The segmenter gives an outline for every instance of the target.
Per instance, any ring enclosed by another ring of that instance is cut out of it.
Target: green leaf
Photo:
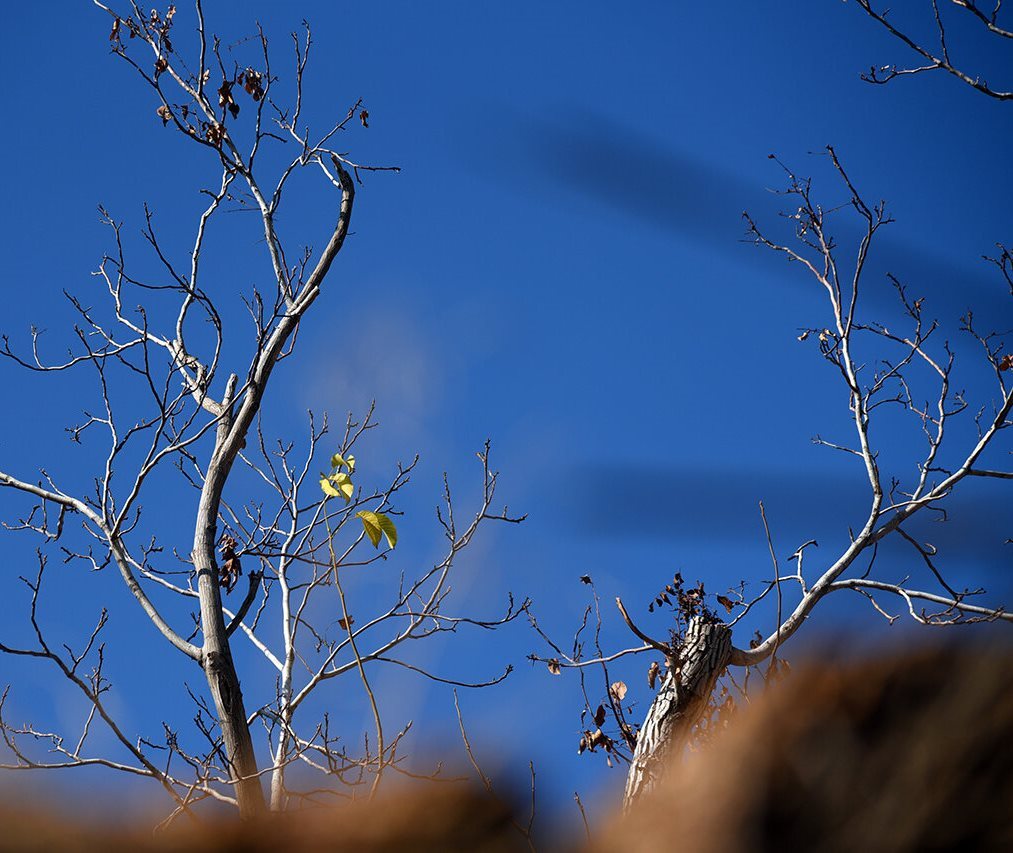
[[[354,455],[350,454],[346,457],[341,456],[338,452],[331,456],[331,463],[332,467],[339,470],[343,467],[347,467],[350,474],[354,472],[356,461]]]
[[[362,522],[365,532],[374,547],[378,547],[381,535],[386,539],[389,546],[392,550],[397,544],[397,530],[393,522],[387,515],[367,510],[363,510],[356,513]]]
[[[327,476],[322,476],[320,482],[321,488],[326,495],[337,497],[342,497],[346,503],[350,501],[354,493],[354,486],[348,474],[342,472],[338,472]]]

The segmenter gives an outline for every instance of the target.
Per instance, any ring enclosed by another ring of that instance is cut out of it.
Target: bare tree
[[[778,653],[830,593],[849,591],[858,594],[891,623],[905,613],[919,624],[934,626],[1013,621],[1013,613],[982,599],[984,589],[954,587],[939,562],[935,546],[920,540],[907,526],[912,519],[932,514],[945,521],[949,497],[969,478],[1013,480],[1013,471],[988,461],[1013,452],[1008,430],[1013,424],[1013,355],[1001,332],[984,331],[970,312],[961,320],[962,331],[975,342],[983,378],[993,383],[990,397],[972,402],[953,386],[955,356],[936,323],[926,316],[925,299],[911,297],[907,284],[889,274],[905,317],[903,329],[866,316],[863,297],[872,285],[866,263],[875,251],[880,230],[892,222],[884,203],[868,204],[831,146],[825,152],[844,198],[828,206],[817,201],[810,181],[784,166],[786,208],[782,214],[794,233],[777,238],[744,213],[750,242],[780,254],[805,272],[826,296],[827,321],[799,331],[799,341],[815,343],[842,388],[853,433],[850,443],[815,438],[816,443],[853,457],[861,465],[869,490],[868,511],[849,532],[849,545],[829,560],[820,560],[813,541],[802,542],[786,561],[778,559],[762,502],[759,506],[773,565],[772,576],[750,597],[743,586],[709,599],[702,584],[688,589],[679,573],[664,587],[651,607],[670,607],[675,617],[668,637],[657,640],[639,628],[620,599],[615,600],[623,620],[640,644],[608,654],[601,648],[601,605],[589,577],[593,598],[568,652],[551,640],[531,617],[533,627],[552,648],[552,656],[530,655],[557,675],[565,668],[580,671],[585,705],[581,720],[591,719],[580,742],[580,751],[603,749],[609,759],[629,763],[623,803],[626,807],[655,785],[667,758],[723,720],[736,692],[745,689],[751,669],[766,661],[768,676],[780,672]],[[979,92],[1003,101],[1012,97],[963,71],[952,62],[938,3],[932,0],[941,45],[937,54],[921,47],[863,0],[861,8],[931,64],[907,70],[885,65],[864,78],[880,84],[904,75],[934,70],[947,70]],[[925,441],[905,480],[885,476],[880,455],[882,443],[874,429],[890,410],[904,412]],[[612,680],[608,667],[621,658],[644,654],[656,657],[647,673],[653,699],[641,726],[632,726],[623,705],[627,684]],[[733,643],[733,629],[772,594],[776,603],[775,627],[766,637],[758,632],[746,646]],[[914,581],[911,565],[882,567],[876,556],[887,537],[905,542],[925,581]],[[1001,3],[987,14],[971,2],[954,1],[999,39],[1012,34],[997,23]],[[833,237],[838,219],[847,216],[859,224],[859,238],[847,251]],[[1009,247],[999,244],[993,263],[1013,294]],[[605,701],[588,694],[584,673],[601,670]],[[594,630],[593,653],[584,652],[588,630]]]
[[[462,521],[456,513],[448,482],[438,516],[447,542],[444,557],[415,575],[402,573],[385,599],[350,601],[347,574],[387,559],[397,542],[397,499],[416,464],[399,465],[387,482],[369,486],[351,451],[375,424],[372,408],[360,421],[349,417],[339,438],[329,440],[327,419],[313,420],[304,446],[264,438],[260,415],[275,368],[293,353],[300,324],[320,296],[333,263],[346,242],[361,173],[387,168],[359,164],[335,148],[338,137],[369,118],[361,101],[315,136],[304,124],[303,82],[311,46],[310,30],[294,36],[294,86],[282,97],[263,31],[227,49],[208,33],[200,0],[195,5],[196,42],[191,52],[176,45],[175,7],[146,13],[134,2],[123,16],[94,0],[110,16],[112,53],[132,69],[155,97],[151,116],[218,166],[220,182],[210,190],[187,249],[180,251],[160,238],[153,213],[145,208],[144,232],[155,268],[138,272],[119,223],[103,210],[115,247],[95,273],[108,298],[107,311],[70,295],[80,319],[74,330],[77,350],[58,363],[48,359],[35,329],[30,354],[23,354],[4,337],[0,352],[19,366],[42,374],[89,369],[97,382],[98,408],[68,432],[98,464],[91,493],[76,493],[46,469],[38,479],[11,471],[6,459],[0,484],[32,500],[33,506],[15,527],[42,536],[37,569],[27,580],[33,644],[0,645],[0,652],[48,660],[81,691],[87,709],[82,731],[71,735],[9,722],[0,699],[0,733],[12,758],[1,766],[14,770],[98,765],[158,781],[175,803],[173,817],[210,798],[234,805],[244,817],[265,809],[262,776],[269,780],[271,809],[328,798],[359,785],[374,791],[387,771],[408,773],[398,749],[408,729],[388,732],[371,681],[378,666],[396,666],[450,684],[475,687],[500,681],[511,671],[473,685],[437,675],[411,662],[401,650],[421,639],[467,627],[489,629],[508,623],[522,611],[511,598],[504,614],[484,620],[448,611],[449,581],[456,557],[487,519],[521,521],[491,509],[498,477],[489,465],[489,444],[480,452],[479,505]],[[194,692],[197,747],[174,726],[165,724],[161,738],[136,737],[123,729],[107,702],[105,610],[79,649],[49,637],[38,614],[44,605],[47,560],[53,547],[67,561],[99,570],[112,565],[166,643],[203,668],[210,700]],[[251,287],[241,298],[249,317],[248,360],[233,368],[239,331],[219,289],[207,286],[201,267],[223,209],[252,210],[262,237],[273,286],[268,294]],[[333,225],[324,248],[316,254],[283,238],[277,222],[294,176],[309,169],[335,191]],[[376,726],[360,754],[351,754],[320,702],[309,708],[320,687],[341,675],[359,679]],[[193,540],[173,564],[156,517],[144,513],[143,503],[173,470],[193,498]],[[264,658],[274,675],[254,708],[245,701],[232,649],[238,637]],[[123,750],[123,758],[91,754],[92,730],[103,723]],[[289,783],[294,764],[326,777],[308,789]],[[247,585],[237,606],[224,603],[246,566]],[[253,734],[260,731],[268,749],[258,758]],[[192,629],[178,624],[191,605]],[[151,307],[128,308],[134,298],[149,301]],[[339,607],[337,622],[319,619]]]

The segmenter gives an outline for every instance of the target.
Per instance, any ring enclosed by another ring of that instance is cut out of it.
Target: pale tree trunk
[[[670,667],[640,729],[626,784],[623,807],[627,808],[640,796],[653,788],[661,776],[671,756],[677,755],[684,745],[688,735],[706,708],[716,682],[727,666],[732,653],[731,632],[726,625],[695,618],[690,623],[675,666]]]
[[[198,510],[193,553],[194,567],[197,575],[202,629],[204,638],[201,661],[213,699],[221,731],[230,778],[235,782],[235,793],[241,817],[248,818],[265,810],[265,802],[239,681],[232,655],[222,607],[219,573],[215,557],[217,530],[217,514],[225,481],[232,462],[226,444],[233,418],[224,415],[218,426],[216,444],[206,476]],[[231,389],[236,383],[232,377],[224,406],[231,407]]]

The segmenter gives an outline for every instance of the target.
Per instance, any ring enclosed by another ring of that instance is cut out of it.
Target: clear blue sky
[[[532,598],[544,627],[566,643],[587,600],[579,575],[592,574],[606,604],[619,594],[659,634],[665,618],[646,615],[646,602],[676,569],[715,592],[770,572],[756,502],[764,499],[780,556],[815,536],[826,559],[864,519],[864,477],[856,464],[810,444],[812,434],[848,439],[847,401],[814,347],[797,342],[798,328],[829,322],[820,293],[802,272],[742,241],[744,208],[775,228],[781,174],[768,153],[815,177],[827,206],[847,200],[816,152],[831,142],[870,201],[885,198],[895,218],[871,264],[867,307],[878,317],[896,318],[883,273],[900,275],[942,321],[963,365],[957,382],[983,402],[973,348],[958,342],[957,319],[968,306],[992,328],[1013,328],[1009,297],[980,256],[1011,236],[1013,110],[941,76],[923,76],[876,88],[859,81],[861,69],[909,58],[852,5],[836,1],[714,4],[498,3],[227,3],[207,1],[209,23],[227,45],[250,35],[259,19],[272,41],[278,74],[289,75],[289,32],[307,17],[316,38],[307,94],[316,127],[362,96],[372,120],[347,136],[347,148],[363,162],[400,164],[402,173],[369,175],[359,193],[352,236],[268,399],[270,429],[300,439],[308,406],[340,418],[376,397],[381,424],[358,457],[377,472],[421,452],[418,473],[403,500],[402,545],[389,573],[430,562],[439,545],[433,510],[446,469],[466,500],[477,482],[474,452],[490,436],[503,500],[530,518],[521,528],[490,528],[460,565],[461,610],[495,613],[508,590]],[[108,18],[88,2],[6,7],[0,55],[8,114],[4,133],[6,294],[1,330],[23,348],[35,323],[54,355],[70,344],[64,288],[96,303],[102,298],[91,272],[111,245],[95,211],[100,202],[122,221],[136,248],[144,200],[154,209],[166,240],[187,240],[207,167],[157,120],[152,95],[108,49]],[[447,676],[479,678],[512,661],[518,669],[502,686],[461,698],[480,753],[499,778],[521,777],[533,758],[546,809],[566,812],[574,789],[596,810],[615,800],[623,774],[576,752],[581,704],[575,677],[553,678],[523,657],[544,647],[519,622],[499,636],[465,637],[427,653],[427,663]],[[124,726],[136,735],[159,736],[161,722],[191,715],[183,680],[200,687],[203,679],[154,633],[112,574],[92,575],[54,556],[46,619],[78,638],[105,601],[111,609],[109,665]],[[0,466],[30,480],[42,465],[86,487],[94,459],[69,447],[63,428],[95,402],[90,375],[36,378],[0,362],[7,406],[0,430]],[[1011,598],[1009,492],[973,482],[956,501],[950,525],[932,530],[955,585],[988,584],[997,602]],[[382,685],[392,726],[415,717],[418,750],[454,741],[452,696],[445,690],[394,674]],[[81,712],[53,670],[0,658],[0,682],[13,681],[12,715],[70,728]],[[223,301],[270,277],[260,235],[236,213],[215,262]],[[31,539],[4,533],[0,631],[23,632],[24,598],[14,579],[33,570]],[[829,606],[826,627],[844,637],[891,637],[857,597]],[[295,242],[321,243],[334,213],[317,194],[282,223]],[[889,428],[880,433],[888,470],[908,474],[918,431]],[[186,544],[186,512],[169,486],[148,504]],[[1009,81],[1011,66],[985,42],[970,39],[964,53]],[[334,696],[352,742],[369,724],[365,706]],[[241,652],[246,697],[273,690],[269,674]],[[914,552],[890,551],[884,573],[919,577]],[[612,673],[629,681],[646,711],[645,659]],[[61,781],[77,792],[123,781],[82,773]],[[193,12],[180,3],[175,38],[182,48]],[[608,607],[608,644],[630,644]],[[25,505],[5,492],[0,507],[7,518]],[[799,652],[822,634],[814,625],[798,637]]]

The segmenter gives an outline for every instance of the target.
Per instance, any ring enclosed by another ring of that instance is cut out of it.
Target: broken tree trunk
[[[690,623],[677,657],[670,661],[668,671],[640,729],[632,761],[629,769],[623,804],[625,810],[641,795],[652,789],[661,776],[671,756],[677,755],[686,742],[687,737],[707,706],[716,682],[727,666],[732,652],[731,631],[726,625],[695,617]]]

